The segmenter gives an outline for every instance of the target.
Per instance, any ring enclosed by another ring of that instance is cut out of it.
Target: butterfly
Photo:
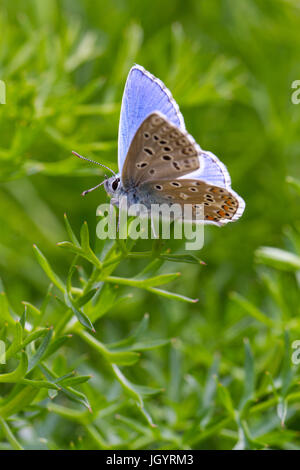
[[[162,81],[155,77],[139,65],[134,65],[129,72],[126,83],[122,101],[119,126],[118,149],[118,159],[119,173],[115,174],[112,169],[113,176],[83,193],[84,195],[104,184],[105,191],[112,197],[111,202],[117,205],[121,196],[126,196],[129,204],[143,204],[149,207],[153,204],[191,204],[193,219],[201,204],[204,209],[204,223],[222,225],[238,219],[244,211],[245,203],[241,197],[231,189],[231,178],[225,166],[212,152],[202,150],[185,128],[184,120],[178,105]],[[89,160],[73,151],[76,156]]]

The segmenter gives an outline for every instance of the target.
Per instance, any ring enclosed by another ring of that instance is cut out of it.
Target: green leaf
[[[151,350],[170,344],[171,340],[169,339],[163,339],[159,340],[147,340],[134,343],[133,345],[129,347],[130,350],[135,351],[142,351]]]
[[[85,394],[82,393],[69,386],[65,386],[60,388],[60,391],[73,401],[80,404],[84,406],[90,411],[91,411],[91,406],[88,399]],[[49,369],[45,364],[46,363],[43,363],[38,366],[49,382],[55,383],[59,378],[58,375]]]
[[[245,349],[245,363],[244,367],[245,371],[244,388],[244,392],[239,406],[239,410],[244,411],[249,404],[254,398],[255,383],[254,360],[252,352],[249,341],[246,337],[244,341]]]
[[[35,244],[34,246],[33,246],[36,257],[40,265],[53,284],[62,292],[64,293],[65,291],[65,287],[63,283],[60,279],[55,273],[52,269],[48,261]]]
[[[188,254],[173,254],[167,253],[165,254],[161,254],[159,255],[161,259],[168,261],[176,262],[180,262],[192,264],[198,264],[205,265],[206,263],[198,258],[194,255]]]
[[[28,310],[32,312],[33,316],[38,317],[40,317],[41,313],[40,310],[30,303],[25,301],[23,301],[22,304],[27,307]]]
[[[66,212],[64,215],[64,220],[67,232],[69,237],[71,241],[75,246],[80,247],[79,241],[78,240],[76,236],[73,231],[68,219]]]
[[[18,441],[13,434],[11,430],[8,425],[2,417],[0,415],[0,425],[5,436],[8,441],[11,445],[14,450],[24,450],[20,443]]]
[[[51,356],[52,355],[63,346],[66,342],[68,340],[73,336],[71,335],[64,335],[55,339],[49,346],[43,357],[44,360]]]
[[[135,364],[139,359],[140,355],[135,352],[126,352],[128,351],[121,352],[117,352],[111,351],[102,343],[88,333],[84,331],[78,331],[79,336],[85,340],[89,345],[103,356],[108,362],[112,364],[125,365],[129,366]]]
[[[84,222],[81,228],[80,236],[81,238],[81,246],[84,252],[89,253],[90,249],[89,236],[89,232],[87,222]]]
[[[45,353],[46,353],[47,349],[52,337],[53,332],[53,328],[49,329],[42,342],[36,352],[29,360],[28,372],[29,372],[42,360]]]
[[[150,278],[146,279],[133,279],[117,277],[109,276],[104,280],[107,282],[117,284],[124,285],[141,288],[153,287],[167,283],[171,282],[179,277],[181,273],[173,273],[171,274],[164,274]]]
[[[101,270],[102,269],[102,265],[100,261],[91,249],[86,250],[86,251],[82,248],[77,246],[72,243],[67,241],[62,241],[64,242],[60,242],[56,245],[67,250],[75,254],[79,255],[87,260],[96,267]]]
[[[179,302],[193,303],[197,303],[198,301],[198,299],[192,299],[188,297],[175,293],[166,291],[161,289],[153,288],[148,287],[147,290],[150,292],[169,299],[176,300],[181,301]]]
[[[10,312],[9,305],[6,294],[4,292],[0,292],[0,319],[1,323],[5,323],[6,322],[10,325],[14,325],[15,321],[14,321],[13,317]]]
[[[38,388],[30,386],[26,386],[19,390],[8,400],[4,404],[0,405],[0,417],[5,419],[12,415],[25,410],[27,406],[31,403],[39,392]]]
[[[88,317],[83,311],[78,309],[75,305],[73,301],[68,295],[69,294],[65,294],[65,300],[66,304],[72,311],[80,323],[82,325],[89,330],[93,332],[95,332],[96,331],[92,323]]]
[[[91,379],[91,376],[87,375],[85,376],[79,376],[66,378],[60,381],[59,382],[60,385],[65,386],[72,386],[81,384],[86,382]]]
[[[110,349],[125,348],[133,344],[137,338],[138,338],[147,330],[149,323],[149,314],[145,314],[134,332],[128,337],[120,341],[109,344],[108,346]]]
[[[281,423],[282,428],[284,426],[287,414],[288,407],[287,394],[291,385],[293,375],[292,366],[290,344],[290,339],[289,332],[285,330],[284,335],[284,354],[283,361],[280,374],[281,384],[281,388],[278,394],[279,395],[278,400],[277,409],[277,413]]]
[[[282,386],[281,391],[282,396],[286,396],[292,381],[293,374],[292,367],[291,354],[290,341],[290,337],[289,332],[285,329],[284,336],[284,355],[283,360],[280,377],[281,377]]]
[[[17,382],[22,378],[24,377],[27,371],[28,363],[27,356],[25,352],[23,352],[21,356],[21,359],[18,366],[17,367],[13,372],[2,374],[0,374],[0,383],[13,383]]]
[[[300,257],[295,254],[281,249],[269,247],[260,247],[255,253],[257,262],[279,269],[287,271],[295,271],[300,270]]]
[[[98,290],[97,288],[93,289],[92,289],[82,296],[80,298],[76,299],[75,303],[78,308],[80,308],[88,303],[95,295]]]
[[[6,354],[6,360],[7,360],[14,356],[23,346],[23,329],[19,321],[18,320],[15,324],[15,332],[13,341],[9,348],[7,349]]]
[[[234,292],[230,294],[230,298],[247,312],[247,313],[258,321],[262,323],[271,328],[275,327],[276,326],[276,322],[272,319],[271,319],[265,314],[259,310],[256,306],[239,294],[235,292]]]
[[[98,291],[94,298],[93,305],[89,305],[89,313],[91,318],[94,322],[104,315],[113,307],[118,304],[121,299],[116,299],[118,292],[118,290],[108,283],[104,283],[98,290]]]
[[[290,176],[289,175],[286,179],[287,182],[296,190],[299,195],[300,195],[300,181],[297,179]]]
[[[209,421],[214,408],[213,403],[216,391],[217,385],[217,376],[219,368],[220,359],[219,355],[216,355],[210,368],[207,375],[205,386],[203,394],[201,410],[202,412],[201,426],[206,427]]]
[[[221,402],[227,411],[231,418],[234,418],[235,414],[235,411],[233,402],[229,391],[223,384],[219,383],[218,384],[218,389],[217,387],[218,396]]]

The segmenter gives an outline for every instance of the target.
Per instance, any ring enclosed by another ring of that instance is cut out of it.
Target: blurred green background
[[[1,0],[0,79],[6,83],[6,104],[0,106],[0,272],[7,303],[0,302],[0,329],[7,321],[7,311],[15,321],[24,313],[24,300],[40,309],[50,283],[37,261],[32,246],[37,245],[65,283],[73,256],[55,244],[67,239],[63,216],[66,211],[76,235],[84,221],[88,222],[92,247],[100,254],[95,238],[97,204],[108,200],[102,188],[81,199],[81,191],[98,183],[103,174],[100,169],[71,156],[72,149],[117,169],[117,134],[121,99],[127,74],[133,63],[139,63],[166,83],[180,107],[188,130],[202,147],[215,153],[228,167],[234,188],[246,201],[246,211],[239,221],[223,228],[209,227],[205,229],[205,247],[197,254],[207,265],[164,262],[157,274],[181,271],[181,277],[171,283],[171,291],[200,300],[196,304],[163,297],[147,290],[128,286],[119,287],[117,296],[132,295],[123,301],[111,305],[104,316],[95,320],[96,337],[105,344],[119,341],[130,334],[148,312],[149,328],[143,334],[145,340],[172,339],[171,343],[150,351],[143,349],[139,361],[116,370],[113,359],[106,367],[102,357],[77,333],[45,362],[60,377],[74,369],[82,375],[93,374],[92,379],[77,386],[90,402],[93,412],[86,412],[82,403],[73,403],[66,394],[41,388],[33,398],[4,416],[0,438],[2,448],[18,447],[33,448],[193,448],[227,449],[236,448],[300,448],[299,390],[297,368],[291,361],[291,342],[300,338],[299,306],[300,258],[299,187],[300,107],[291,103],[292,82],[300,78],[300,10],[298,0],[164,0],[140,1],[136,0],[24,1]],[[30,306],[24,336],[33,328],[57,325],[65,313],[62,306],[53,300],[40,322],[34,323]],[[151,261],[127,257],[116,268],[114,275],[132,279]],[[2,405],[20,393],[25,384],[0,383]],[[116,377],[120,369],[145,399],[145,409]],[[172,248],[172,253],[184,253],[184,243],[169,241],[162,249]],[[11,373],[20,358],[18,350],[14,361],[0,367],[0,373]],[[9,323],[3,339],[10,345],[14,340],[14,325]],[[137,244],[136,251],[152,250],[151,240]],[[25,377],[41,380],[46,377],[40,368]],[[92,267],[78,259],[88,278]],[[38,339],[28,354],[33,357],[40,344]],[[284,251],[261,250],[262,246],[279,248]]]

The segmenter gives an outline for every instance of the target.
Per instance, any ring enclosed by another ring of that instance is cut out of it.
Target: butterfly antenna
[[[82,156],[76,152],[75,151],[71,151],[73,152],[71,153],[79,158],[87,161],[98,165],[103,167],[110,171],[115,177],[116,175],[116,173],[110,168],[100,163],[87,158]],[[94,189],[96,188],[91,188]]]
[[[84,191],[81,195],[84,196],[89,193],[96,189],[105,183],[106,180],[103,181],[99,184],[94,187]]]

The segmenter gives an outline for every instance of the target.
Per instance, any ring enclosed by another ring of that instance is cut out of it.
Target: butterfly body
[[[132,186],[126,189],[123,186],[121,182],[119,183],[117,189],[116,187],[117,181],[122,181],[119,174],[117,174],[116,177],[112,177],[105,181],[104,186],[107,193],[111,198],[111,203],[118,207],[120,201],[122,197],[126,197],[127,203],[129,207],[135,204],[142,204],[150,212],[152,204],[157,204],[166,202],[169,203],[169,201],[166,201],[162,198],[156,196],[149,191],[143,185],[137,186],[132,185]],[[113,189],[114,185],[116,189]]]
[[[204,223],[222,225],[238,219],[243,213],[245,206],[243,199],[232,190],[230,176],[225,166],[213,153],[202,150],[185,128],[184,120],[177,104],[169,91],[162,82],[138,65],[134,65],[130,71],[127,79],[122,102],[119,129],[118,153],[119,173],[104,182],[105,191],[112,197],[111,202],[118,206],[121,197],[126,195],[128,207],[134,204],[143,204],[150,211],[152,204],[179,204],[183,209],[185,204],[190,204],[192,208],[192,219],[193,221],[200,205],[204,207]]]

